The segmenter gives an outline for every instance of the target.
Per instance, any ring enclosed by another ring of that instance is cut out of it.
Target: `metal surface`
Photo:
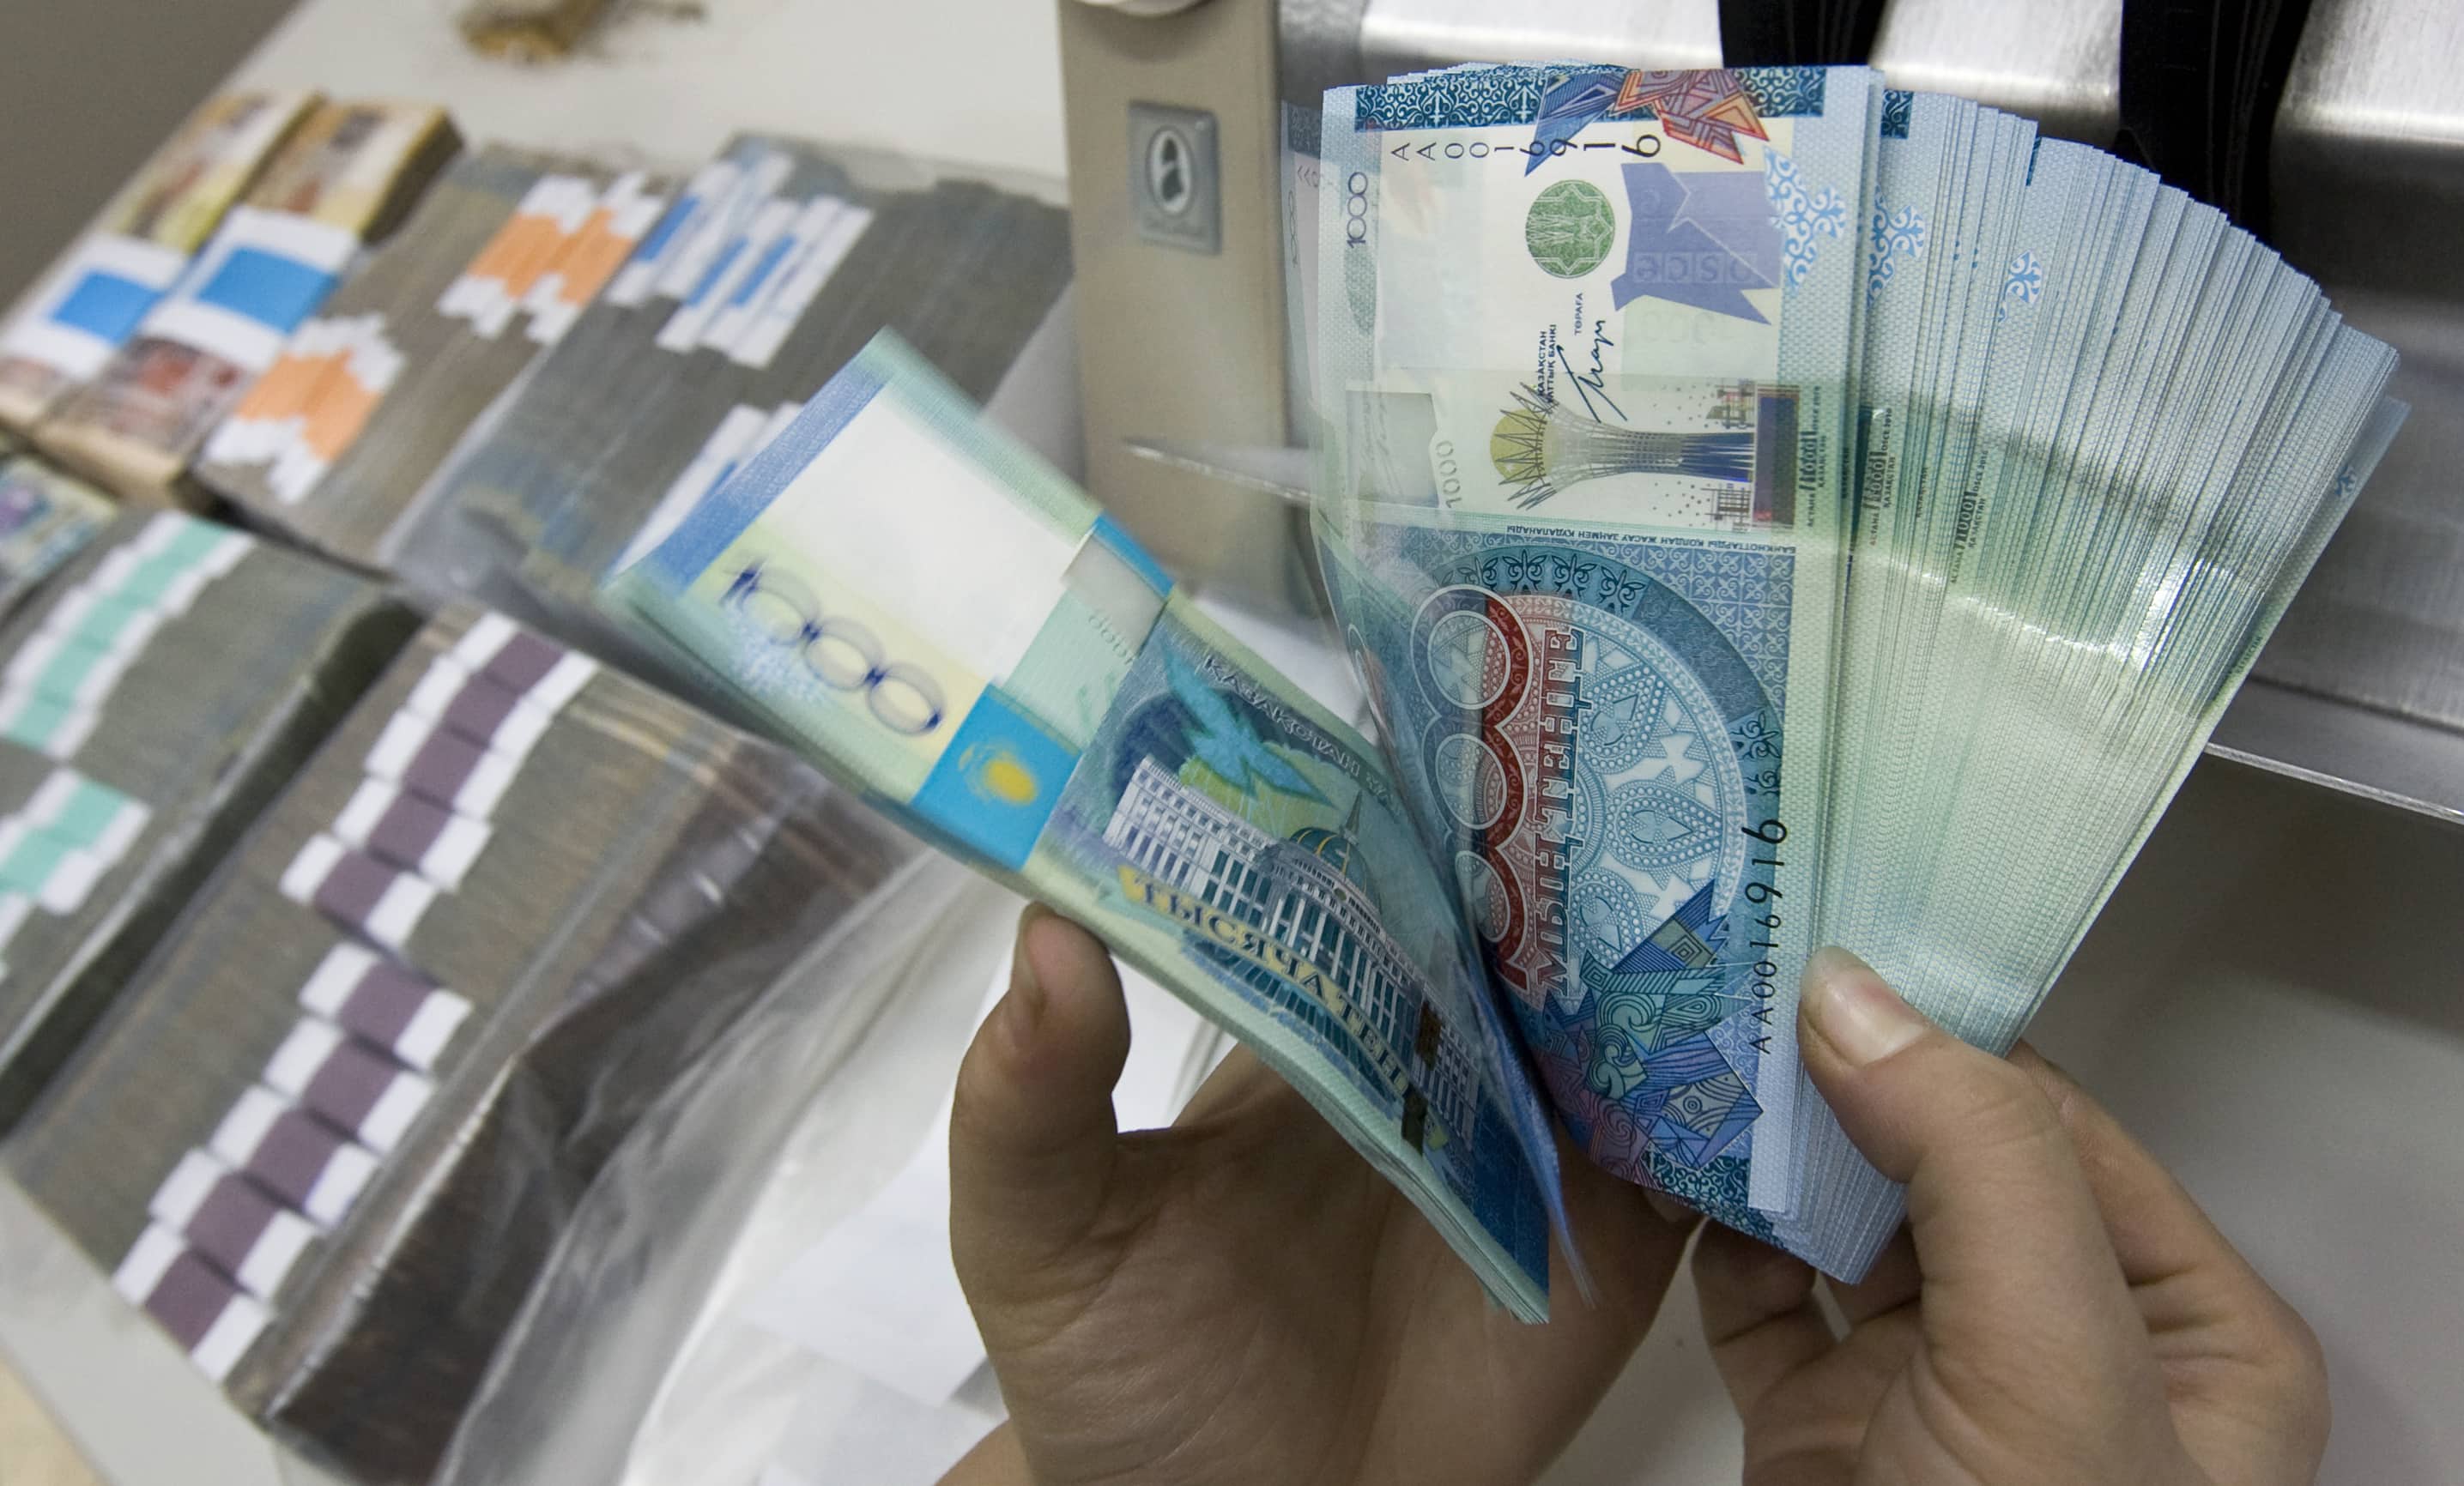
[[[2208,754],[2397,808],[2464,825],[2464,733],[2255,679],[2247,682],[2208,743]]]
[[[1582,60],[1658,68],[1702,68],[1721,65],[1717,0],[1557,0],[1549,4],[1499,4],[1494,0],[1369,0],[1359,25],[1358,45],[1364,71],[1358,81],[1468,60]]]
[[[2464,218],[2464,9],[2443,0],[2319,0],[2296,60],[2276,138],[2276,237],[2289,258],[2318,277],[2353,323],[2391,342],[2403,358],[2391,393],[2412,404],[2411,417],[2312,575],[2256,669],[2263,679],[2449,729],[2464,729],[2464,281],[2453,257]],[[2464,755],[2450,754],[2450,798],[2464,794]],[[2377,732],[2371,719],[2355,717],[2356,734]]]
[[[2049,6],[2040,0],[1896,0],[1885,9],[1871,59],[1895,88],[1957,95],[2036,120],[2046,134],[2103,145],[2113,141],[2119,121],[2122,0],[2068,0]]]

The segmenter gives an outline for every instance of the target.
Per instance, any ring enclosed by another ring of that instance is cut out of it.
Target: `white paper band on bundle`
[[[107,649],[121,649],[132,655],[152,638],[165,622],[161,611],[99,588],[88,582],[65,591],[36,631],[11,659],[5,674],[12,681],[36,671],[59,646],[81,638],[92,643],[92,621],[105,610],[112,623]]]
[[[220,1384],[267,1326],[270,1316],[264,1304],[168,1231],[150,1225],[114,1274],[114,1287],[151,1317],[187,1351],[193,1365],[213,1381]]]
[[[250,1293],[270,1300],[320,1230],[281,1204],[210,1152],[191,1148],[149,1202],[149,1216],[202,1253]]]
[[[249,401],[243,400],[236,410],[219,424],[203,448],[202,458],[209,462],[235,464],[264,463],[298,434],[306,417],[297,411],[278,416],[251,416]],[[293,331],[282,347],[278,361],[327,361],[341,355],[350,343],[358,322],[352,319],[313,317]]]
[[[109,815],[97,826],[76,828],[92,830],[88,838],[77,843],[110,863],[121,859],[151,819],[151,809],[143,802],[94,783],[72,770],[55,769],[31,798],[21,813],[32,827],[47,831],[63,824],[65,816],[88,791],[95,791],[109,802]]]
[[[737,239],[662,328],[653,342],[663,349],[682,355],[733,336],[754,313],[746,307],[762,293],[781,260],[795,250],[794,230],[804,208],[793,201],[771,199],[761,203]],[[740,312],[731,320],[731,308]]]
[[[33,828],[21,816],[0,819],[0,870],[11,889],[30,895],[46,912],[60,917],[78,911],[110,866],[89,851],[70,845]]]
[[[142,333],[177,341],[218,357],[253,373],[261,373],[275,361],[290,332],[314,310],[350,263],[361,244],[353,231],[299,214],[234,207],[176,292],[148,315]]]
[[[441,1055],[473,1009],[465,998],[432,985],[395,963],[358,944],[335,945],[303,985],[298,999],[305,1009],[350,1031],[354,1036],[389,1049],[398,1060],[424,1073],[432,1073]]]
[[[693,225],[690,237],[680,245],[661,270],[653,290],[658,296],[680,301],[688,299],[719,262],[728,247],[739,239],[760,203],[775,195],[793,168],[793,160],[782,152],[766,151],[749,171],[728,166],[728,189],[711,194],[708,210]]]
[[[114,1272],[113,1288],[133,1304],[142,1306],[175,1260],[186,1251],[186,1244],[177,1234],[157,1224],[149,1224]]]
[[[614,282],[627,268],[637,244],[660,223],[667,207],[665,196],[645,189],[649,177],[638,170],[620,175],[602,195],[595,209],[606,211],[605,238],[629,255],[627,264],[590,266],[598,280],[572,280],[568,267],[541,276],[525,297],[524,306],[531,316],[528,337],[542,346],[556,344],[602,291],[612,294]]]
[[[484,672],[514,685],[526,702],[552,714],[569,703],[598,671],[598,664],[586,656],[531,635],[493,609],[483,614],[448,653],[455,662],[471,670]],[[526,652],[525,663],[539,660],[553,652],[554,658],[542,673],[521,686],[505,674],[517,651]]]
[[[395,1064],[389,1057],[350,1037],[339,1025],[312,1016],[298,1021],[269,1061],[264,1076],[267,1085],[348,1133],[380,1156],[393,1150],[432,1094],[434,1086],[422,1075]]]
[[[441,889],[414,872],[394,869],[365,854],[353,851],[332,836],[320,833],[306,842],[281,876],[280,890],[294,901],[314,907],[334,921],[363,931],[388,948],[401,951]]]
[[[152,242],[121,234],[98,233],[83,240],[46,280],[40,292],[0,336],[0,354],[36,361],[77,382],[97,378],[162,296],[171,289],[189,261],[184,252]]]
[[[99,723],[100,709],[93,706],[77,707],[48,696],[32,688],[13,688],[0,690],[0,735],[31,748],[57,763],[73,758]]]
[[[347,844],[415,871],[447,891],[457,891],[494,835],[491,827],[379,778],[364,778],[333,824],[333,834]]]
[[[874,218],[871,209],[848,204],[831,217],[759,315],[734,339],[727,352],[736,362],[756,369],[767,369],[833,274]]]
[[[611,280],[603,297],[618,307],[634,308],[646,302],[677,256],[697,238],[710,215],[732,194],[739,169],[730,161],[715,160],[697,169],[649,237],[645,238],[631,258]]]
[[[404,710],[391,718],[363,764],[368,775],[442,803],[460,815],[478,819],[488,819],[519,771],[517,764],[421,716]]]
[[[322,1229],[340,1225],[380,1164],[375,1154],[263,1085],[252,1084],[218,1125],[209,1143],[210,1151],[229,1165],[242,1169]]]

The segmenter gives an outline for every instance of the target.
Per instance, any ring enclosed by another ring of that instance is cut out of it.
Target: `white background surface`
[[[2464,835],[2211,761],[2201,766],[2055,995],[2035,1038],[2139,1130],[2321,1333],[2331,1360],[2338,1419],[2324,1479],[2342,1486],[2454,1479],[2464,1453]],[[248,80],[444,100],[473,138],[636,150],[652,159],[690,163],[739,127],[769,128],[1059,177],[1063,156],[1055,33],[1049,0],[905,0],[865,5],[801,0],[707,0],[704,22],[642,19],[620,27],[581,62],[535,72],[475,61],[459,48],[441,0],[309,0],[241,73]],[[1551,1486],[1693,1486],[1736,1476],[1737,1430],[1705,1363],[1689,1292],[1681,1279],[1659,1329],[1551,1480]],[[207,1479],[153,1472],[125,1426],[114,1474],[130,1482]]]

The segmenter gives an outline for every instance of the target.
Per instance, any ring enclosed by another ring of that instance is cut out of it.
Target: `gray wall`
[[[5,308],[172,131],[290,9],[292,0],[0,0],[0,308]]]

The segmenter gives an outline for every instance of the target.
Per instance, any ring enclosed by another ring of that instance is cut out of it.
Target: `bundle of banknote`
[[[18,1129],[6,1156],[14,1178],[243,1411],[358,1482],[429,1481],[534,1282],[550,1268],[585,1192],[638,1125],[693,1084],[743,1018],[790,978],[814,1021],[861,1028],[869,1006],[810,956],[862,910],[898,907],[896,885],[925,858],[916,843],[794,756],[492,613],[456,605],[420,630],[258,820]]]
[[[2403,412],[2381,397],[2392,360],[2261,245],[2144,172],[1968,101],[1890,92],[1865,68],[1658,73],[1572,64],[1463,68],[1328,93],[1320,127],[1310,398],[1321,562],[1336,625],[1369,697],[1372,742],[1218,632],[1084,496],[980,423],[918,358],[879,342],[609,589],[609,601],[723,677],[785,732],[956,850],[1067,909],[1261,1051],[1419,1204],[1519,1315],[1543,1312],[1557,1120],[1589,1160],[1853,1278],[1898,1225],[1902,1196],[1846,1144],[1794,1058],[1794,985],[1812,949],[1835,941],[1865,955],[1939,1022],[1996,1050],[2013,1041],[2145,837]]]
[[[1890,91],[1862,68],[1661,74],[1575,65],[1460,69],[1329,93],[1321,121],[1315,411],[1327,577],[1436,848],[1458,863],[1466,907],[1551,1101],[1592,1159],[1849,1276],[1859,1272],[1900,1221],[1900,1194],[1851,1149],[1793,1056],[1794,981],[1812,947],[1837,942],[1865,956],[1939,1023],[1997,1052],[2016,1038],[2182,776],[2402,413],[2381,398],[2393,360],[2262,244],[2145,172],[1968,100]]]
[[[421,591],[473,594],[562,630],[595,616],[593,591],[640,534],[660,532],[793,420],[802,404],[885,325],[910,336],[979,399],[992,394],[1068,284],[1067,215],[1054,206],[978,183],[930,181],[909,165],[770,136],[745,135],[693,173],[578,320],[471,430],[430,481],[385,555],[385,564]]]
[[[361,568],[386,567],[415,498],[482,412],[576,323],[668,205],[666,181],[500,145],[463,156],[428,193],[406,224],[289,337],[280,357],[208,439],[193,474],[203,486],[246,509],[252,518]]]
[[[186,272],[195,255],[319,99],[312,93],[236,92],[212,98],[190,118],[21,301],[0,332],[0,424],[30,431],[66,395],[95,379]]]
[[[0,1131],[15,1121],[118,994],[210,869],[339,721],[356,696],[410,636],[414,618],[371,582],[210,522],[169,512],[124,515],[77,557],[0,633]]]
[[[353,265],[363,244],[387,235],[461,145],[447,116],[431,105],[386,103],[319,104],[296,125],[195,258],[126,328],[125,339],[82,387],[61,399],[36,432],[37,443],[57,460],[130,499],[195,503],[200,493],[183,478],[204,440],[279,357],[289,334],[315,312]]]

